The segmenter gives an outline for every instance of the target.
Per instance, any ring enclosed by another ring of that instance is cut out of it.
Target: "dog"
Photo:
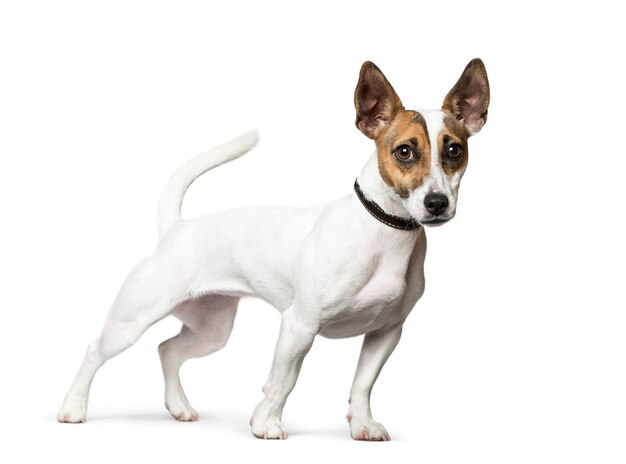
[[[294,386],[303,361],[317,334],[331,339],[365,335],[351,391],[347,416],[352,439],[384,442],[390,438],[385,428],[372,418],[369,401],[371,390],[382,368],[399,341],[405,319],[424,292],[425,226],[439,226],[455,217],[458,188],[468,162],[468,138],[480,131],[487,119],[490,92],[485,66],[480,59],[471,60],[444,100],[441,110],[407,111],[392,86],[377,66],[367,61],[362,66],[354,96],[357,129],[375,142],[376,150],[357,177],[352,195],[306,208],[268,206],[239,208],[182,221],[180,211],[186,188],[204,172],[242,156],[256,145],[259,136],[253,131],[191,159],[174,173],[163,191],[158,209],[159,243],[154,253],[137,264],[130,272],[113,303],[99,338],[91,343],[57,417],[61,423],[85,422],[90,385],[98,369],[108,360],[134,344],[150,325],[171,314],[183,321],[181,332],[158,346],[165,382],[165,405],[173,417],[183,422],[199,419],[188,401],[179,380],[179,369],[186,360],[207,355],[221,349],[230,337],[240,297],[253,296],[269,302],[281,312],[281,326],[271,369],[263,389],[264,397],[254,410],[250,423],[253,436],[265,439],[284,439],[288,437],[280,418],[287,399]]]

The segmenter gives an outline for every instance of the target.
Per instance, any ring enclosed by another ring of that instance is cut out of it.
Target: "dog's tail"
[[[193,181],[207,171],[237,158],[248,152],[258,143],[258,130],[252,130],[230,141],[195,156],[176,170],[167,183],[161,195],[157,213],[158,232],[161,238],[174,224],[181,220],[181,205],[186,191]]]

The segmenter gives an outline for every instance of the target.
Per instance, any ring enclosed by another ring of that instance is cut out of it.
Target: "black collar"
[[[417,230],[421,225],[413,219],[407,219],[386,213],[378,204],[366,198],[365,197],[358,183],[358,178],[354,184],[354,189],[360,201],[368,212],[379,221],[391,227],[403,230]]]

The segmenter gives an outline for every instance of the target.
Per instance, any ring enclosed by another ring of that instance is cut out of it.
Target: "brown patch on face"
[[[411,191],[420,186],[430,171],[431,163],[431,150],[427,127],[424,119],[419,112],[402,110],[398,112],[388,126],[376,139],[379,171],[384,181],[402,198],[408,198]],[[408,145],[414,149],[415,159],[408,161],[401,161],[396,156],[396,149],[402,145]]]
[[[464,124],[458,120],[451,114],[447,113],[444,117],[444,125],[442,130],[437,136],[438,151],[440,155],[441,163],[444,172],[449,176],[460,170],[465,168],[468,162],[468,154],[467,141],[470,134]],[[449,149],[452,144],[457,144],[461,147],[463,152],[461,158],[456,160],[449,156]]]

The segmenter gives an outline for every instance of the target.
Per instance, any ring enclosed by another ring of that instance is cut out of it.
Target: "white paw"
[[[172,398],[166,399],[165,403],[166,407],[170,413],[176,420],[186,422],[197,421],[199,417],[197,412],[193,409],[186,399],[180,396]]]
[[[370,419],[366,420],[357,420],[348,415],[348,420],[350,424],[351,435],[354,440],[375,441],[389,441],[390,437],[385,428],[380,424]]]
[[[58,422],[63,423],[84,423],[86,420],[86,402],[79,399],[66,399],[63,405],[59,411],[57,417]]]
[[[288,438],[287,434],[280,420],[276,418],[271,418],[265,421],[255,421],[253,418],[251,422],[252,428],[252,433],[255,437],[263,439],[278,439],[283,440]]]

